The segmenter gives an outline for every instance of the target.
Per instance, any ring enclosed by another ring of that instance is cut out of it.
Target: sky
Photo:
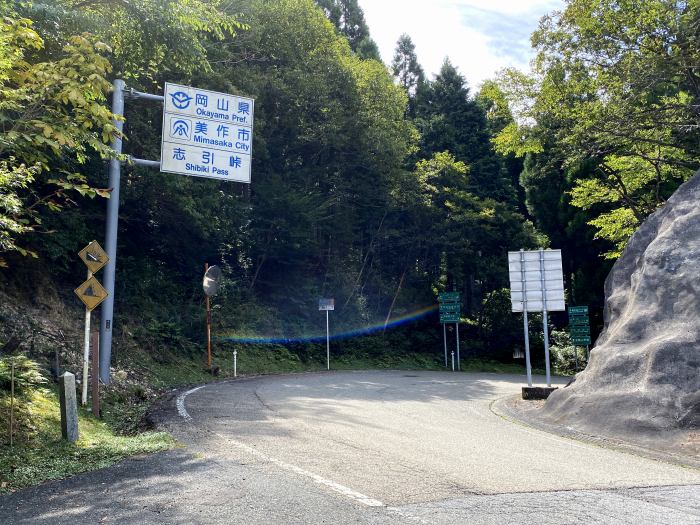
[[[359,0],[369,26],[371,36],[378,45],[384,62],[391,63],[398,38],[403,33],[409,34],[415,45],[418,59],[430,79],[438,73],[446,55],[467,80],[468,85],[475,88],[483,81],[494,77],[497,72],[507,66],[526,70],[533,55],[529,40],[530,35],[537,27],[539,19],[545,14],[563,7],[565,0]]]

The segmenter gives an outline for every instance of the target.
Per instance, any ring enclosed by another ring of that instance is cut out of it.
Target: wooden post
[[[91,355],[91,362],[92,368],[91,372],[92,386],[91,390],[92,402],[92,412],[95,417],[100,418],[99,382],[99,332],[93,332],[90,337]]]

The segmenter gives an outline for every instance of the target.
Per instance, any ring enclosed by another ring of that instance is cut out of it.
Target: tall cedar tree
[[[391,65],[391,69],[394,76],[406,92],[409,98],[409,103],[408,114],[413,116],[415,107],[415,98],[418,90],[425,83],[425,75],[423,69],[419,64],[415,50],[415,46],[411,38],[408,34],[402,34],[397,43],[395,53]]]
[[[502,163],[491,147],[489,129],[484,109],[472,99],[465,79],[447,58],[434,81],[430,82],[425,89],[419,90],[416,102],[416,124],[422,136],[421,143],[421,158],[429,158],[437,152],[450,151],[457,160],[466,163],[470,169],[469,190],[479,197],[514,203],[515,199],[514,190],[504,174]]]
[[[360,58],[381,61],[379,50],[377,45],[371,37],[369,28],[364,17],[364,13],[356,0],[316,0],[316,2],[324,11],[328,18],[347,39],[351,48]]]

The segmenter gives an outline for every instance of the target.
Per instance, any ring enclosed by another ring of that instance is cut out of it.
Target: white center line
[[[267,455],[243,443],[233,440],[229,437],[216,432],[212,432],[229,443],[245,451],[256,456],[264,461],[272,463],[283,469],[311,479],[315,482],[364,505],[372,507],[384,507],[385,505],[380,501],[369,497],[340,484],[311,472]],[[188,422],[192,422],[192,418],[185,408],[185,400],[188,395],[197,391],[207,385],[204,385],[185,392],[179,395],[176,402],[177,410],[179,415]]]

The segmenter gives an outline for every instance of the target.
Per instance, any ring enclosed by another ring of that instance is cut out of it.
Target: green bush
[[[553,367],[555,373],[561,375],[573,375],[577,372],[576,365],[576,354],[578,357],[578,371],[582,370],[586,365],[586,352],[582,348],[578,348],[571,344],[569,333],[565,331],[552,330],[550,335],[551,343],[550,350]]]
[[[481,339],[485,342],[488,358],[506,362],[512,361],[512,352],[514,347],[522,343],[523,336],[522,331],[522,324],[519,317],[511,312],[510,290],[504,288],[487,293],[483,301],[479,321],[481,332]]]
[[[38,364],[34,361],[23,355],[7,357],[0,358],[0,390],[9,394],[11,387],[12,363],[14,363],[15,391],[18,394],[26,394],[32,387],[36,387],[47,382]]]

